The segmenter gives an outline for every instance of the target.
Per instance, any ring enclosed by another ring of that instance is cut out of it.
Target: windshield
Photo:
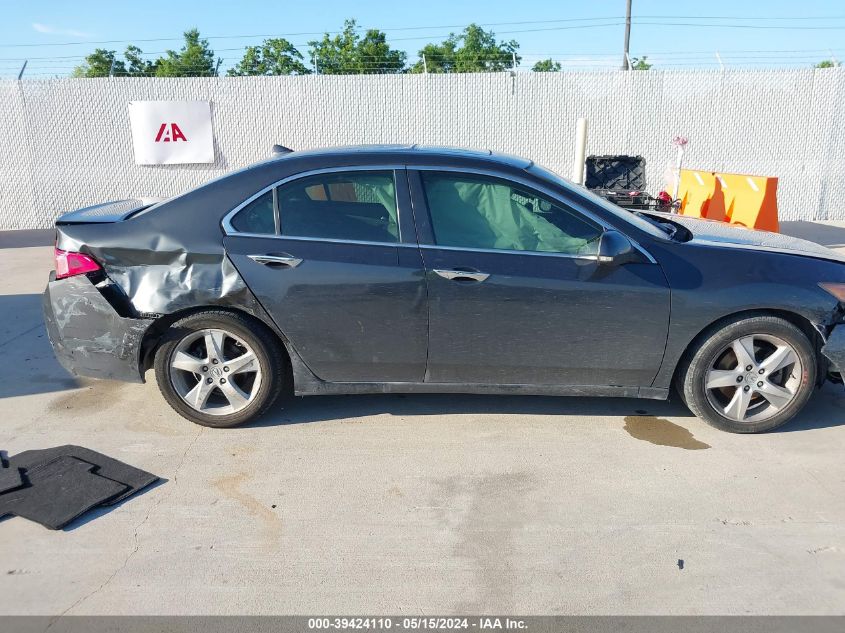
[[[665,239],[668,233],[657,221],[649,219],[644,216],[627,211],[590,191],[584,187],[577,185],[546,168],[540,166],[534,163],[527,170],[536,175],[551,181],[578,194],[587,198],[620,219],[653,236]]]

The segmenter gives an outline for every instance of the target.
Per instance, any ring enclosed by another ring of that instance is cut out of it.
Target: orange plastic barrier
[[[680,213],[684,215],[728,222],[752,228],[778,232],[779,228],[776,196],[777,178],[735,174],[729,174],[683,169],[681,173],[678,196],[681,201]]]
[[[681,170],[680,176],[679,197],[681,201],[680,214],[696,217],[707,218],[710,210],[710,204],[717,186],[715,174],[710,172],[687,170]]]

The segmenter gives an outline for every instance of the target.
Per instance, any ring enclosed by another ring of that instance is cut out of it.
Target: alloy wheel
[[[803,368],[799,355],[793,346],[782,339],[771,335],[755,334],[737,338],[718,352],[709,364],[705,377],[705,391],[709,404],[723,416],[735,421],[748,423],[764,421],[772,417],[789,405],[798,395],[802,380]]]
[[[193,410],[210,415],[228,415],[241,411],[253,401],[260,388],[262,375],[258,359],[253,349],[241,338],[221,329],[204,329],[191,333],[179,341],[172,353],[169,364],[170,380],[177,393]]]

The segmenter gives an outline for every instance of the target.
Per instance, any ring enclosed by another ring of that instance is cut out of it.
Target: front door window
[[[502,179],[465,174],[425,171],[421,173],[428,204],[436,245],[480,249],[545,252],[578,255],[596,255],[602,229],[557,202],[553,202],[522,186]]]

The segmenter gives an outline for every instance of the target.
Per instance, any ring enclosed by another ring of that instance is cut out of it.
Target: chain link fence
[[[0,81],[0,229],[46,228],[64,211],[103,201],[141,196],[169,196],[268,156],[273,142],[297,149],[363,143],[415,143],[483,148],[525,156],[567,177],[571,172],[576,118],[589,119],[588,154],[638,154],[645,157],[648,189],[653,193],[664,187],[666,171],[676,155],[670,139],[679,134],[689,138],[685,167],[779,177],[779,203],[781,220],[845,220],[845,68],[753,71],[669,71],[311,76],[205,78],[133,78]],[[212,165],[137,166],[134,161],[127,105],[134,100],[210,100],[217,157]]]

